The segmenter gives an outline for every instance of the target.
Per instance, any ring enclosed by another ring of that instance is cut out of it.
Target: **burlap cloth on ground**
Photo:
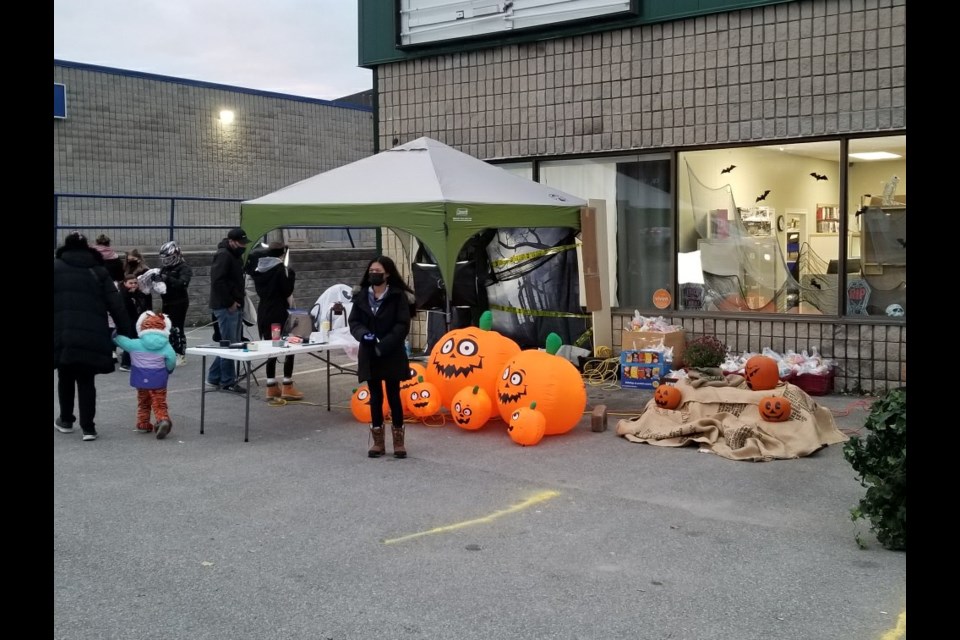
[[[828,409],[819,405],[803,389],[782,381],[774,390],[754,391],[748,389],[742,376],[734,375],[721,380],[698,376],[696,372],[691,372],[690,377],[679,380],[675,385],[682,395],[681,405],[675,410],[661,409],[651,399],[638,417],[619,421],[615,432],[630,441],[668,447],[680,447],[695,443],[705,450],[732,460],[764,461],[776,459],[791,459],[806,456],[828,445],[843,442],[849,439],[837,429],[833,416]],[[761,418],[758,406],[761,399],[768,396],[783,396],[792,403],[791,419],[783,422],[767,422]]]

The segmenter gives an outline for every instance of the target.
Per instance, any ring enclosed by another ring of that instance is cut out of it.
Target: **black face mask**
[[[368,276],[368,280],[370,284],[374,286],[378,286],[383,284],[385,280],[385,274],[379,273],[369,273]]]

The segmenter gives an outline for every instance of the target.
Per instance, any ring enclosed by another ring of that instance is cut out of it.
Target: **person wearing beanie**
[[[78,232],[72,232],[65,238],[64,243],[55,253],[53,280],[54,341],[54,367],[57,371],[59,414],[54,424],[60,433],[73,433],[77,417],[74,413],[75,400],[78,406],[79,420],[84,442],[96,440],[98,435],[95,427],[96,399],[95,375],[114,372],[114,347],[108,322],[108,315],[113,318],[117,329],[121,334],[129,336],[135,335],[132,321],[128,316],[116,286],[104,267],[101,254],[90,247],[86,237]]]
[[[169,341],[171,320],[162,314],[146,311],[137,319],[136,326],[139,338],[133,339],[118,335],[114,338],[116,345],[130,353],[131,362],[130,373],[130,385],[137,389],[137,414],[135,431],[142,434],[148,434],[156,430],[156,439],[163,439],[170,433],[172,426],[168,411],[167,400],[167,387],[169,376],[175,369],[177,362],[176,354]],[[151,411],[157,421],[155,425],[151,423]]]
[[[259,301],[257,309],[257,321],[260,337],[265,340],[271,340],[271,328],[274,323],[284,326],[289,315],[289,299],[293,295],[295,283],[295,272],[285,264],[287,248],[282,242],[269,242],[265,252],[258,252],[259,258],[255,267],[250,273],[254,283]],[[268,358],[266,365],[266,394],[268,399],[302,400],[304,396],[295,386],[292,379],[294,364],[294,355],[287,355],[284,360],[282,386],[277,384],[276,375],[277,358]]]

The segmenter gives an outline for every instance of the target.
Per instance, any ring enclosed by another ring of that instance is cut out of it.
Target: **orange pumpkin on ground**
[[[516,409],[511,415],[508,426],[508,435],[514,442],[523,446],[532,446],[538,444],[545,434],[546,420],[543,414],[536,409],[537,403],[533,401],[530,406]]]
[[[656,405],[661,408],[671,410],[675,409],[680,406],[682,399],[682,394],[679,389],[672,385],[666,384],[659,385],[654,393],[654,400]]]
[[[371,395],[367,384],[363,383],[358,388],[354,389],[351,397],[350,404],[351,412],[355,418],[362,423],[370,424],[372,420],[372,414],[370,404]],[[390,410],[384,389],[383,404],[383,414],[385,421],[389,416]]]
[[[425,379],[437,386],[441,395],[441,405],[451,409],[453,396],[463,388],[478,385],[486,391],[491,398],[495,397],[498,376],[505,362],[521,350],[515,341],[491,329],[483,328],[492,325],[492,314],[485,312],[481,319],[481,327],[469,327],[452,330],[443,335],[433,347],[427,362]]]
[[[482,428],[490,418],[493,408],[492,400],[486,391],[476,384],[472,387],[465,387],[454,395],[450,409],[454,423],[465,430],[476,430]]]
[[[439,391],[435,384],[425,380],[421,375],[416,383],[408,389],[406,395],[406,401],[412,413],[416,417],[423,418],[435,415],[439,412],[441,408]]]
[[[546,422],[545,435],[554,435],[569,432],[580,420],[587,405],[587,394],[581,374],[571,362],[562,357],[534,349],[522,350],[506,363],[498,380],[495,396],[501,416],[506,423],[518,408],[535,401]]]
[[[761,399],[759,403],[759,411],[761,416],[765,421],[772,422],[781,422],[789,420],[792,412],[792,404],[787,398],[780,396],[769,396]]]
[[[779,382],[779,369],[776,361],[768,356],[757,355],[748,359],[745,364],[744,371],[744,376],[748,387],[752,390],[756,391],[769,390],[775,388]]]

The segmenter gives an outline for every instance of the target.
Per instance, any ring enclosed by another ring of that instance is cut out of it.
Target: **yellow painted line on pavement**
[[[898,640],[905,637],[906,625],[906,615],[905,610],[899,614],[896,627],[886,632],[881,636],[881,640]]]
[[[403,536],[396,538],[383,540],[384,544],[393,544],[406,541],[428,535],[447,532],[479,524],[488,523],[502,516],[517,512],[560,495],[558,491],[549,490],[541,492],[517,504],[486,516]]]

